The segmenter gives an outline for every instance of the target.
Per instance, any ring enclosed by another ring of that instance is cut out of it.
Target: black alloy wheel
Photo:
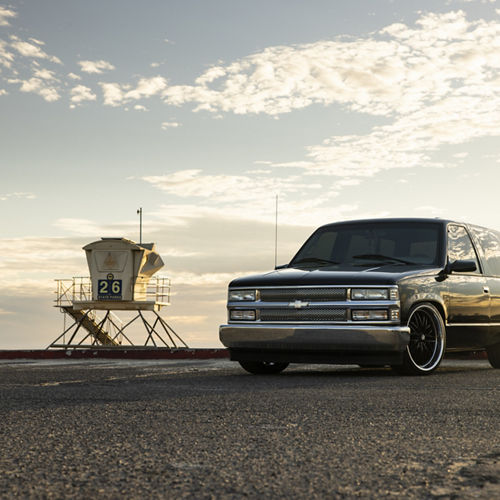
[[[403,365],[393,366],[396,371],[401,373],[413,375],[424,375],[433,372],[439,365],[443,357],[446,343],[446,336],[444,323],[441,315],[434,305],[427,303],[423,303],[416,306],[411,312],[408,321],[408,325],[410,329],[410,339],[403,358]]]
[[[276,374],[281,372],[287,367],[289,363],[283,362],[275,362],[253,361],[239,361],[240,365],[247,371],[250,373],[259,375],[268,374]]]

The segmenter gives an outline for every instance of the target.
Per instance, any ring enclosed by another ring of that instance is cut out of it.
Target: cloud
[[[4,89],[0,89],[0,96],[6,95],[9,93]]]
[[[135,88],[131,89],[129,85],[122,85],[118,83],[101,82],[100,84],[104,95],[104,104],[115,107],[136,100],[144,98],[148,98],[161,93],[167,87],[167,80],[159,75],[155,77],[147,78],[141,78],[138,82]]]
[[[0,40],[0,65],[7,69],[4,79],[11,84],[19,84],[19,91],[26,93],[34,93],[39,95],[48,102],[53,102],[60,99],[60,80],[54,71],[47,68],[41,67],[40,59],[44,60],[49,63],[62,64],[60,59],[54,56],[48,54],[41,48],[44,44],[42,41],[32,38],[25,42],[16,36],[10,36],[10,42]],[[26,66],[30,67],[31,71],[31,77],[24,75],[20,77]],[[23,59],[28,59],[27,64]]]
[[[200,169],[189,169],[158,176],[146,176],[141,179],[168,193],[184,198],[194,197],[205,198],[220,202],[236,202],[258,200],[279,192],[298,193],[304,190],[319,190],[322,186],[318,183],[301,183],[297,176],[290,176],[286,178],[270,178],[266,176],[253,176],[220,174],[216,175],[204,174]]]
[[[200,101],[198,108],[213,111],[219,108],[236,112],[261,112],[271,114],[289,111],[296,105],[278,89],[287,87],[291,98],[296,93],[298,106],[313,102],[338,102],[355,111],[384,116],[390,120],[389,124],[374,127],[365,134],[332,136],[321,143],[306,148],[306,159],[286,162],[256,162],[273,167],[302,170],[309,175],[334,176],[340,179],[348,177],[351,184],[389,169],[452,166],[433,159],[433,153],[445,145],[463,144],[476,138],[498,136],[500,128],[500,60],[499,56],[500,24],[483,20],[468,22],[463,11],[444,14],[427,14],[416,21],[417,29],[395,23],[367,39],[320,42],[303,46],[271,48],[226,67],[224,81],[217,89],[205,94],[206,101]],[[180,103],[185,99],[199,99],[201,95],[195,87],[165,96]],[[213,74],[208,76],[200,82],[211,81]],[[224,103],[219,103],[220,94],[224,94]],[[275,93],[271,88],[275,83],[279,84]],[[223,76],[222,71],[217,70],[214,75]],[[236,86],[232,84],[233,78],[240,83]]]
[[[102,60],[94,61],[85,60],[77,62],[83,72],[91,74],[100,74],[107,70],[113,70],[116,68],[112,64],[106,61]]]
[[[42,294],[49,298],[54,289],[54,278],[67,274],[71,276],[85,272],[86,265],[81,248],[82,243],[62,238],[12,238],[10,239],[0,239],[0,262],[1,288],[4,293],[35,296]]]
[[[83,85],[78,85],[71,89],[71,101],[78,104],[84,101],[92,101],[96,100],[96,94],[93,93],[90,88]]]
[[[14,41],[10,45],[20,54],[25,57],[39,59],[46,59],[54,63],[62,64],[61,60],[54,56],[49,55],[41,49],[38,43],[35,44],[27,42],[21,40],[16,37],[12,37]]]
[[[272,176],[266,171],[241,175],[219,174],[208,174],[199,169],[188,169],[161,175],[140,177],[140,179],[165,192],[169,198],[178,201],[161,207],[151,215],[171,226],[182,226],[199,219],[252,221],[274,225],[276,195],[279,194],[279,225],[296,226],[314,226],[334,220],[342,220],[350,218],[358,209],[357,202],[339,203],[336,199],[340,190],[358,185],[360,180],[351,176],[341,179],[332,180],[329,176],[311,176],[308,172],[283,176]],[[380,213],[375,215],[384,216]]]
[[[1,40],[0,41],[0,65],[4,66],[6,68],[11,68],[12,64],[14,60],[14,54],[10,51],[8,49],[8,45],[5,41]]]
[[[181,125],[177,122],[162,122],[161,124],[161,128],[164,130],[166,130],[170,128],[176,128],[180,126]]]
[[[220,66],[212,67],[199,77],[195,80],[198,85],[205,85],[214,81],[226,75],[226,69]]]
[[[6,26],[10,25],[9,20],[14,18],[17,17],[17,13],[14,11],[8,8],[0,6],[0,26]]]
[[[78,75],[74,73],[71,72],[67,75],[70,79],[75,80],[81,80],[81,77]]]
[[[140,99],[144,97],[150,97],[154,95],[159,94],[167,85],[167,80],[160,76],[149,78],[141,78],[138,83],[135,89],[133,89],[125,93],[125,100],[135,100]]]
[[[52,71],[45,69],[36,69],[34,72],[34,76],[45,80],[55,80],[56,78],[53,71]]]
[[[354,111],[389,117],[418,110],[425,104],[437,102],[460,87],[492,83],[499,66],[498,53],[499,22],[493,21],[468,21],[462,11],[443,14],[427,14],[419,17],[415,29],[400,23],[391,25],[365,38],[352,39],[344,37],[302,45],[269,47],[262,51],[233,62],[226,66],[213,66],[196,79],[195,85],[180,85],[167,87],[163,94],[165,101],[173,105],[196,103],[196,110],[232,112],[239,114],[262,114],[277,115],[317,103],[325,105],[336,103]]]
[[[41,78],[33,77],[27,80],[12,79],[8,83],[20,83],[19,91],[27,93],[34,93],[40,95],[45,100],[49,102],[53,102],[59,100],[61,96],[60,95],[58,89],[48,83],[48,81]]]
[[[195,220],[203,220],[212,219],[219,222],[237,220],[244,226],[251,222],[274,224],[275,216],[275,198],[274,193],[267,193],[264,199],[254,201],[244,200],[233,202],[222,202],[218,199],[201,199],[194,204],[184,200],[182,203],[162,205],[151,213],[158,219],[163,220],[165,225],[169,227],[186,226]],[[334,203],[333,198],[328,191],[324,193],[317,192],[295,199],[289,199],[281,198],[279,202],[279,225],[312,227],[335,220],[344,220],[352,218],[352,214],[357,212],[359,208],[357,203]],[[383,213],[370,214],[370,216],[383,216]]]
[[[0,239],[0,264],[4,270],[6,261],[12,262],[16,261],[25,264],[29,261],[58,261],[79,256],[84,256],[83,252],[80,248],[82,244],[80,240],[77,241],[66,238],[44,238],[27,237],[23,238],[8,238]]]
[[[275,163],[274,167],[287,167],[298,166],[313,175],[331,175],[341,177],[369,177],[386,170],[398,168],[433,167],[452,166],[433,160],[432,153],[444,145],[459,145],[480,137],[498,136],[500,128],[500,85],[496,84],[476,95],[452,95],[419,110],[399,117],[390,125],[375,127],[366,135],[333,136],[322,144],[307,148],[308,162],[304,162],[302,166],[292,163]]]
[[[123,93],[119,84],[113,83],[100,83],[104,96],[104,104],[106,105],[115,107],[120,105],[123,100]]]
[[[29,192],[11,192],[13,193],[1,194],[0,195],[0,201],[7,201],[13,199],[35,199],[36,197],[33,193]]]
[[[500,61],[499,57],[500,23],[482,19],[469,21],[463,11],[422,14],[412,27],[398,22],[361,38],[340,37],[301,45],[268,47],[262,51],[224,65],[213,66],[199,76],[192,85],[170,85],[164,77],[141,78],[135,87],[116,83],[101,83],[105,105],[120,106],[135,100],[160,95],[167,104],[178,106],[194,103],[196,111],[205,110],[219,116],[221,112],[232,112],[236,114],[266,114],[274,116],[315,104],[339,105],[352,112],[384,118],[387,124],[374,127],[365,134],[332,136],[319,144],[306,147],[306,158],[285,162],[263,162],[271,167],[303,170],[309,175],[348,177],[350,185],[388,169],[427,166],[439,167],[448,166],[433,159],[433,153],[445,145],[462,144],[479,137],[498,136],[500,128]],[[177,122],[162,122],[162,129],[178,126]]]

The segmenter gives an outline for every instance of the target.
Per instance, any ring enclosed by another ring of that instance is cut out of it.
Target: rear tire
[[[431,373],[436,370],[442,360],[445,349],[446,341],[446,334],[443,319],[435,306],[429,303],[421,303],[411,310],[408,322],[410,329],[410,340],[403,357],[403,364],[391,367],[399,373],[410,375],[426,375]]]
[[[500,369],[500,343],[498,343],[491,346],[487,347],[487,351],[488,359],[492,367],[496,369]]]
[[[276,374],[281,372],[287,367],[289,363],[283,362],[272,362],[250,361],[239,361],[240,364],[247,372],[258,375],[267,374]]]

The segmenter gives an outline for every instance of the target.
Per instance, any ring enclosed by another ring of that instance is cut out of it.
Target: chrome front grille
[[[311,301],[344,301],[347,297],[347,288],[277,288],[271,289],[260,289],[260,300],[263,302],[288,302],[296,300]]]
[[[325,307],[323,308],[295,309],[275,308],[264,308],[260,310],[260,320],[269,322],[280,321],[347,321],[347,310],[343,308],[333,308]]]
[[[259,290],[259,300],[256,305],[258,309],[258,320],[262,322],[342,322],[348,320],[348,309],[339,305],[347,300],[347,288],[341,287],[303,287],[285,288],[264,288]]]
[[[391,311],[399,309],[399,300],[351,300],[350,296],[352,287],[342,286],[286,286],[282,287],[255,287],[255,300],[239,300],[228,301],[229,319],[231,323],[245,323],[252,322],[256,324],[281,324],[322,323],[326,324],[343,323],[349,324],[354,321],[359,324],[367,322],[353,320],[352,311],[356,309],[383,309],[388,311],[388,320],[377,321],[377,323],[397,323],[400,318],[391,318]],[[243,320],[231,319],[231,313],[236,310],[248,310],[254,313],[253,319]],[[364,288],[360,284],[357,288]]]

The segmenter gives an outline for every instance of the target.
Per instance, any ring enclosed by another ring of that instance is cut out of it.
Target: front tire
[[[498,343],[487,347],[487,353],[488,359],[492,367],[496,369],[500,369],[500,343]]]
[[[283,362],[272,362],[250,361],[239,361],[240,365],[248,372],[254,374],[260,375],[267,374],[276,374],[281,372],[287,367],[289,363]]]
[[[444,354],[446,343],[446,333],[443,318],[435,306],[429,303],[422,303],[413,308],[408,319],[408,325],[410,328],[410,340],[403,357],[403,365],[393,366],[394,370],[400,373],[411,375],[426,375],[432,373],[439,366]]]

